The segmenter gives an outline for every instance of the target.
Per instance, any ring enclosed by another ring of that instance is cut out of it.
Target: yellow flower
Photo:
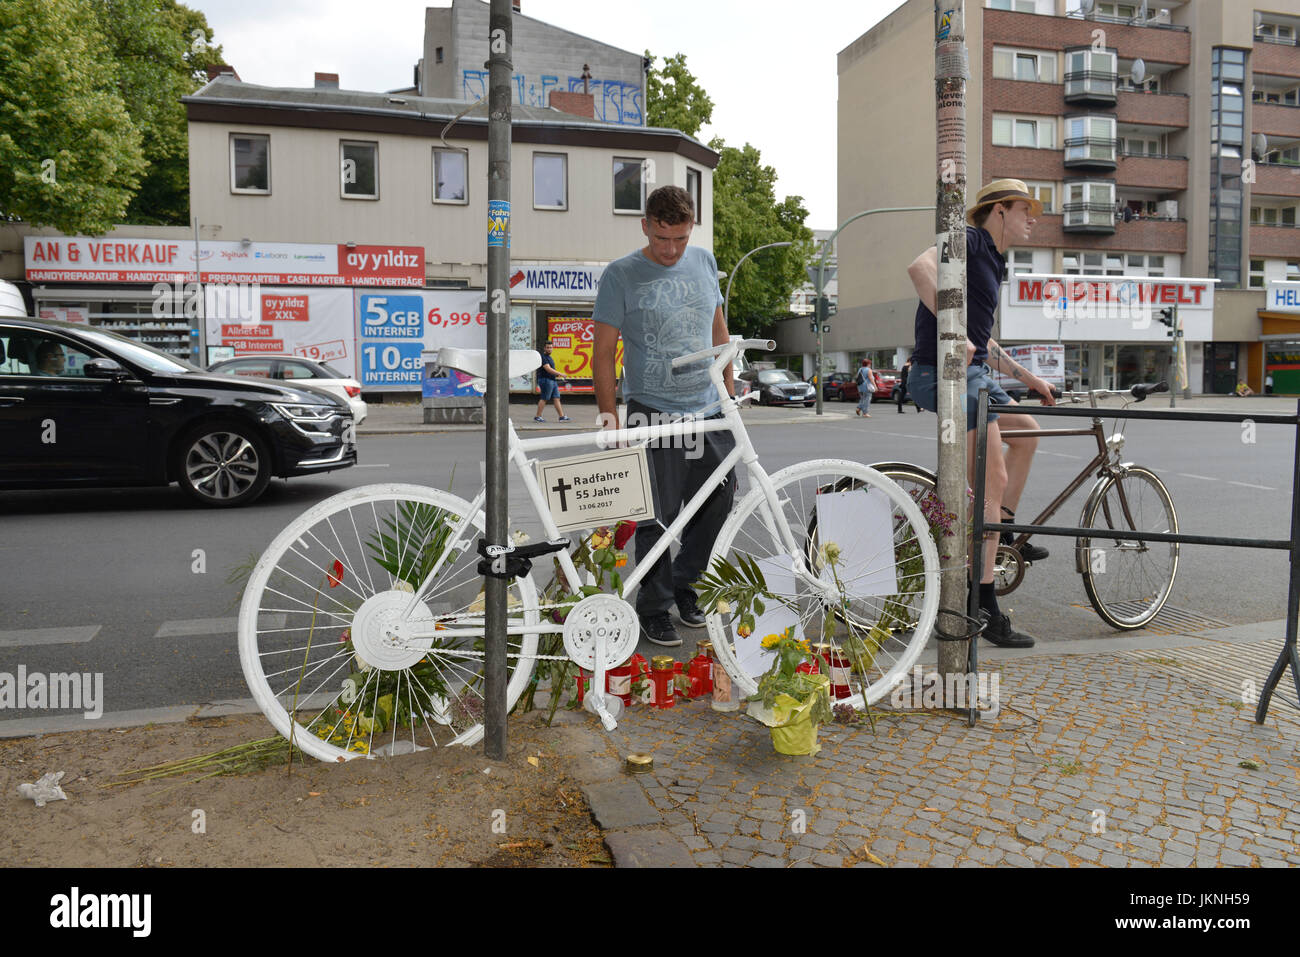
[[[729,614],[732,609],[730,603],[723,599],[718,599],[715,604],[714,612],[721,614]]]
[[[780,642],[784,636],[779,634],[772,634],[762,639],[761,645],[763,649],[770,649],[776,647]]]

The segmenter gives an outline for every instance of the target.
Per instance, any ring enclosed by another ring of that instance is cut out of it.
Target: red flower
[[[344,572],[344,567],[340,560],[335,560],[331,570],[327,575],[330,589],[342,583]]]
[[[636,522],[629,520],[623,520],[616,525],[614,535],[614,547],[619,550],[623,549],[635,533],[637,526]]]

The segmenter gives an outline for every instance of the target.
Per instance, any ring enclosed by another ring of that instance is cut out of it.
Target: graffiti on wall
[[[595,118],[602,122],[629,125],[641,125],[645,122],[642,106],[642,92],[639,84],[615,80],[590,79],[587,87],[594,96]],[[547,74],[531,77],[516,73],[512,78],[515,88],[515,102],[531,107],[544,108],[549,105],[549,94],[557,89],[581,93],[584,80],[579,76],[569,76],[563,79],[559,75]],[[488,70],[462,70],[462,99],[473,101],[486,97],[488,90]]]

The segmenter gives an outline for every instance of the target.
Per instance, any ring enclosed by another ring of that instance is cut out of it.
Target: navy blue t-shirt
[[[984,363],[987,358],[987,343],[993,328],[995,313],[999,303],[999,292],[1006,268],[1005,259],[998,250],[990,234],[982,228],[966,226],[967,257],[967,336],[976,347],[973,363]],[[937,318],[924,303],[919,303],[915,316],[915,348],[912,356],[914,363],[937,366]]]
[[[538,377],[545,379],[557,379],[557,374],[547,371],[544,367],[549,366],[555,368],[551,353],[548,351],[543,353],[543,367],[538,369]]]

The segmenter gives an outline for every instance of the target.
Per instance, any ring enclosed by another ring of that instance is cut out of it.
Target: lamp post
[[[732,284],[741,264],[750,256],[757,252],[766,249],[780,247],[788,247],[794,245],[790,240],[762,245],[746,252],[732,269],[728,280],[727,287],[724,297],[724,319],[729,323],[729,297]]]
[[[935,205],[925,206],[893,207],[872,209],[855,214],[843,222],[822,244],[822,252],[816,268],[815,291],[815,311],[823,296],[825,282],[826,260],[838,234],[851,223],[864,217],[878,213],[912,211],[934,211]],[[826,330],[826,325],[820,316],[817,325],[817,369],[818,385],[816,389],[816,415],[823,415],[823,390],[820,386],[820,377],[823,371],[824,361],[824,337]]]

